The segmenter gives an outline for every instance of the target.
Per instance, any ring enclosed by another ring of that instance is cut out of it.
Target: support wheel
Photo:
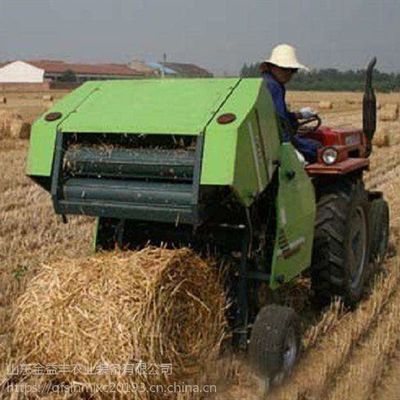
[[[380,198],[371,202],[370,213],[369,212],[370,220],[370,229],[371,233],[370,250],[370,261],[374,263],[378,263],[384,259],[386,255],[388,249],[389,239],[389,207],[387,202],[384,199]]]
[[[252,328],[248,352],[249,362],[259,376],[263,379],[270,385],[275,385],[280,383],[291,373],[300,353],[300,322],[298,316],[292,308],[275,305],[269,305],[263,307],[258,314]]]
[[[317,208],[317,213],[311,274],[316,303],[321,306],[327,306],[333,297],[340,297],[347,306],[354,306],[362,298],[365,281],[368,276],[369,250],[369,206],[368,195],[361,180],[344,179],[328,185],[320,190]]]

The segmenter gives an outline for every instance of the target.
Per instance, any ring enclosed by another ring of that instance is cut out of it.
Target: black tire
[[[388,249],[389,241],[389,207],[387,202],[384,199],[380,198],[371,202],[369,216],[370,214],[370,230],[371,234],[370,243],[370,261],[374,263],[382,261],[385,257]]]
[[[290,374],[298,358],[300,351],[300,321],[294,310],[290,308],[276,305],[269,305],[263,307],[258,314],[252,328],[248,352],[249,362],[251,366],[260,377],[270,384],[277,384]]]
[[[334,297],[339,297],[348,306],[354,306],[362,298],[365,282],[369,274],[369,224],[368,220],[369,210],[368,195],[361,180],[343,179],[320,189],[317,205],[317,213],[311,272],[312,286],[316,303],[321,306],[327,306]]]

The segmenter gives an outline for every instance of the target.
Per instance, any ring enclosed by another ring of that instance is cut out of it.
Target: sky
[[[190,62],[206,67],[218,75],[238,73],[244,63],[260,61],[267,58],[273,46],[280,43],[289,43],[296,47],[300,61],[313,68],[329,67],[343,69],[354,69],[363,68],[370,57],[377,55],[379,64],[378,69],[385,71],[400,71],[400,0],[0,0],[0,60],[31,59],[58,59],[77,62],[127,62],[133,59],[152,61],[162,60],[163,54],[167,54],[167,61]]]

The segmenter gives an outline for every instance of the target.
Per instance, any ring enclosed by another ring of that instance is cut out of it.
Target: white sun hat
[[[275,47],[272,51],[270,58],[264,61],[267,63],[273,64],[280,67],[285,68],[290,68],[303,69],[308,71],[310,69],[299,62],[296,55],[296,50],[293,46],[286,44],[280,44]]]

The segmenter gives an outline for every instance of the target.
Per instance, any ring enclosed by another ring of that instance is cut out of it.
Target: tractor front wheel
[[[248,352],[249,359],[249,363],[260,377],[264,379],[268,386],[281,383],[283,379],[290,374],[298,358],[300,350],[300,322],[298,317],[294,310],[288,307],[273,305],[267,305],[262,308],[258,314],[252,328]]]
[[[321,188],[317,205],[317,213],[311,273],[313,290],[316,302],[323,306],[328,305],[333,297],[340,297],[347,306],[354,306],[362,297],[365,281],[368,275],[369,251],[369,206],[368,195],[361,180],[355,180],[345,179]]]

